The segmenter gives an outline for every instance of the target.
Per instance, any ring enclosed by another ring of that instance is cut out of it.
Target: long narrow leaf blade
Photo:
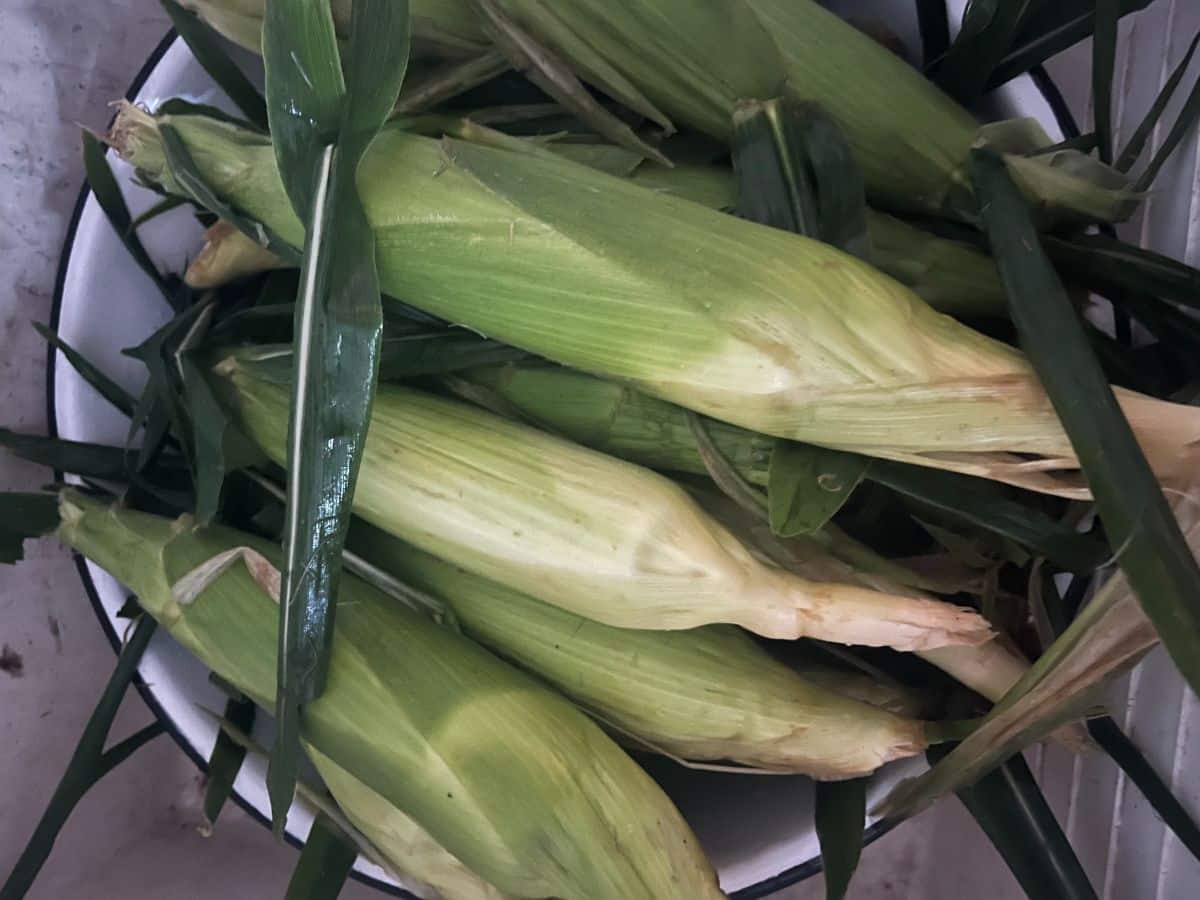
[[[32,326],[49,344],[63,355],[84,380],[117,409],[128,417],[132,416],[136,402],[135,398],[45,325],[35,322]]]
[[[1139,159],[1148,141],[1189,66],[1200,42],[1200,32],[1193,39],[1184,56],[1163,86],[1159,94],[1118,158],[1115,167],[1126,173]]]
[[[1040,243],[1026,202],[997,155],[976,150],[971,157],[971,178],[979,194],[982,217],[1009,296],[1010,307],[1020,338],[1066,430],[1090,484],[1098,512],[1129,581],[1179,669],[1194,690],[1200,691],[1200,568],[1096,360],[1069,299]]]
[[[1200,827],[1180,802],[1162,777],[1157,773],[1134,743],[1120,728],[1112,718],[1105,716],[1088,721],[1088,728],[1092,737],[1119,766],[1142,793],[1165,823],[1195,858],[1200,859]]]
[[[246,755],[246,748],[232,739],[224,729],[218,729],[217,739],[208,763],[208,776],[203,802],[204,816],[210,826],[216,822],[221,811],[233,790],[234,784]],[[249,733],[253,726],[256,708],[252,702],[244,698],[231,698],[226,705],[224,718],[241,731]]]
[[[868,779],[861,778],[835,782],[817,782],[815,786],[815,825],[819,842],[825,878],[827,900],[843,900],[860,859],[866,819],[866,788]]]
[[[264,129],[267,125],[267,110],[263,97],[226,52],[219,35],[196,15],[186,10],[173,0],[160,0],[176,31],[184,41],[202,67],[221,89],[252,123]]]
[[[958,795],[1004,860],[1030,900],[1094,900],[1096,895],[1074,852],[1022,756],[1016,755],[975,784],[958,790]],[[948,752],[939,746],[929,751],[930,758],[936,762]]]
[[[1143,191],[1149,190],[1162,168],[1175,150],[1200,117],[1200,78],[1199,76],[1180,113],[1161,146],[1138,180],[1134,190]]]
[[[1119,299],[1121,293],[1128,291],[1145,294],[1200,310],[1200,270],[1171,258],[1103,234],[1092,234],[1068,238],[1047,236],[1045,242],[1046,250],[1060,270],[1074,282],[1103,295]]]
[[[1101,162],[1112,164],[1113,159],[1112,88],[1115,65],[1120,9],[1119,0],[1097,0],[1093,41],[1092,83],[1097,149]]]
[[[107,161],[105,146],[96,136],[83,130],[82,137],[84,167],[88,183],[99,205],[120,239],[135,262],[155,284],[169,302],[175,305],[175,298],[157,267],[150,258],[133,227],[133,219],[114,175]]]
[[[329,816],[321,812],[315,819],[285,894],[285,900],[335,900],[341,892],[358,853],[356,845]]]
[[[273,0],[268,4],[263,40],[269,116],[278,166],[290,201],[308,229],[294,327],[295,356],[288,453],[288,475],[276,717],[279,735],[267,777],[275,828],[281,832],[294,792],[298,771],[300,706],[320,694],[326,675],[344,539],[377,377],[383,320],[372,234],[356,190],[355,177],[361,155],[395,105],[407,66],[410,36],[407,0],[354,0],[345,79],[329,5],[298,0]]]

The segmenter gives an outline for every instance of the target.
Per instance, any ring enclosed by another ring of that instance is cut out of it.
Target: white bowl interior
[[[799,867],[814,871],[819,852],[813,822],[812,783],[803,777],[729,775],[692,771],[664,762],[650,766],[693,826],[720,873],[722,886],[729,893],[753,887]],[[120,350],[138,344],[170,317],[170,310],[150,280],[134,265],[93,197],[88,196],[70,246],[58,322],[61,336],[128,389],[136,392],[145,380],[141,363],[122,355]],[[160,630],[141,663],[140,674],[178,737],[204,759],[211,753],[217,727],[202,709],[221,710],[225,697],[209,683],[207,669]],[[62,438],[120,444],[126,439],[127,420],[93,391],[60,355],[55,355],[54,401],[58,432]],[[180,40],[174,41],[137,92],[137,101],[153,108],[160,100],[181,96],[233,110]],[[162,270],[181,271],[189,251],[198,249],[201,229],[189,211],[181,208],[166,214],[140,232],[148,251]],[[1045,100],[1028,78],[1019,79],[1005,90],[1001,99],[1005,114],[1036,115],[1057,138],[1058,131]],[[235,791],[250,808],[269,818],[265,761],[251,754],[236,780]],[[115,616],[127,596],[124,588],[100,568],[88,562],[88,569],[108,624],[119,635],[127,624]],[[132,182],[132,169],[109,154],[133,214],[149,209],[158,197]],[[871,781],[869,802],[880,799],[892,785],[925,767],[915,760],[888,766]],[[288,832],[299,840],[307,834],[313,816],[306,805],[298,801],[289,816]],[[382,870],[360,858],[358,872],[389,884],[395,884]],[[913,4],[881,0],[861,6],[893,11],[903,5],[907,15]],[[911,38],[915,31],[906,21],[900,35]]]

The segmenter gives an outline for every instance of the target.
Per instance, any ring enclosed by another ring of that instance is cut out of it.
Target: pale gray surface
[[[0,424],[34,432],[45,430],[44,349],[27,322],[47,319],[58,252],[82,176],[76,122],[100,128],[109,117],[104,103],[120,96],[167,26],[154,0],[109,0],[94,4],[50,0],[5,0],[0,7],[0,356]],[[243,900],[281,896],[296,855],[233,806],[225,811],[212,838],[199,836],[201,780],[191,763],[168,739],[159,738],[88,796],[67,828],[31,897],[35,900],[74,895],[100,900],[154,898]],[[0,875],[7,874],[58,779],[114,660],[68,556],[54,541],[33,544],[20,568],[0,568],[0,640],[24,657],[23,676],[0,675]],[[1155,879],[1159,866],[1172,874],[1170,885],[1196,885],[1195,865],[1102,759],[1076,764],[1052,754],[1033,757],[1091,875],[1107,897],[1185,897]],[[1014,882],[957,801],[949,801],[893,832],[868,849],[850,895],[855,898],[922,898],[942,900],[984,893],[995,900],[1020,897]],[[1195,719],[1196,699],[1176,689],[1166,697],[1152,691],[1167,669],[1159,658],[1144,668],[1132,690],[1161,699],[1172,715],[1130,718],[1131,729],[1148,744],[1161,770],[1177,778],[1188,771],[1188,733]],[[1173,57],[1200,22],[1188,4],[1166,0],[1139,24],[1132,40],[1154,47],[1171,35]],[[1182,229],[1155,213],[1153,201],[1145,235],[1196,262],[1198,232],[1185,210]],[[0,455],[0,489],[31,489],[49,477],[46,471]],[[1197,165],[1194,143],[1176,162],[1175,191],[1156,203],[1172,207],[1196,189]],[[1059,64],[1057,72],[1081,85],[1067,95],[1085,113],[1088,87],[1078,81],[1082,56]],[[135,698],[121,712],[118,735],[130,733],[150,718]],[[824,894],[819,877],[779,895],[777,900],[815,900]],[[347,900],[379,896],[357,884],[342,893]],[[1162,72],[1163,57],[1146,54],[1138,65]],[[1146,91],[1132,66],[1122,68],[1120,77]]]

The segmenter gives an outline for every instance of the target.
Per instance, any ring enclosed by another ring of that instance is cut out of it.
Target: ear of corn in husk
[[[886,208],[974,216],[974,202],[963,170],[969,150],[982,142],[1006,151],[1010,170],[1034,203],[1056,220],[1119,221],[1130,216],[1139,199],[1121,174],[1073,150],[1035,157],[1024,156],[1029,140],[1012,141],[1014,131],[1027,138],[1036,125],[1025,121],[981,128],[971,115],[899,57],[812,0],[655,0],[554,0],[482,0],[444,4],[421,0],[413,5],[414,35],[422,36],[422,21],[463,42],[484,40],[483,20],[472,7],[487,6],[505,17],[525,35],[568,64],[580,78],[662,126],[685,125],[721,139],[729,139],[732,113],[737,101],[788,95],[823,104],[847,134],[876,203]],[[219,30],[225,10],[266,6],[264,0],[192,0]]]
[[[472,572],[594,620],[621,627],[672,630],[717,623],[738,624],[765,636],[789,639],[806,635],[839,642],[890,646],[905,649],[979,643],[991,637],[990,627],[974,612],[936,601],[895,596],[843,584],[814,582],[758,563],[729,532],[702,512],[679,486],[656,473],[458,402],[383,383],[376,396],[353,503],[355,512],[373,525]],[[288,421],[288,387],[254,375],[254,349],[230,353],[213,368],[215,385],[246,434],[277,462],[283,463]]]
[[[704,414],[763,433],[1006,481],[1075,497],[1086,496],[1073,450],[1031,366],[1018,352],[935,312],[907,289],[864,263],[818,242],[736,219],[558,158],[519,153],[458,141],[435,142],[391,128],[377,136],[358,169],[359,188],[377,239],[377,263],[384,291],[434,315],[576,368],[617,378]],[[303,231],[284,195],[267,140],[227,124],[196,116],[151,117],[126,105],[110,137],[124,157],[171,191],[182,190],[164,161],[159,126],[172,126],[210,187],[291,244],[300,244]],[[1158,474],[1176,479],[1194,465],[1200,444],[1200,414],[1194,409],[1119,390],[1118,397]]]
[[[505,893],[515,897],[584,900],[599,897],[690,900],[723,896],[693,834],[658,787],[590,721],[566,702],[451,631],[407,611],[357,578],[343,578],[327,690],[303,709],[302,739],[422,826],[440,844]],[[185,518],[176,522],[112,506],[67,491],[62,497],[60,536],[135,591],[141,603],[180,643],[258,704],[271,709],[275,686],[277,611],[268,589],[279,573],[269,562],[278,552],[264,541],[220,527],[198,528]],[[234,565],[202,579],[196,574],[239,547],[255,550],[252,566]]]
[[[961,316],[1005,315],[1006,300],[995,264],[985,253],[963,242],[941,238],[884,213],[868,209],[867,220],[871,250],[870,263],[909,288],[938,311]],[[189,266],[185,281],[195,287],[214,287],[255,272],[283,266],[280,260],[237,229],[215,226],[206,233],[204,247]],[[637,185],[719,210],[733,210],[736,186],[729,168],[712,165],[677,165],[671,169],[638,159],[631,171],[602,170],[630,176]],[[585,144],[551,144],[546,148],[586,165],[604,167],[596,152],[622,149]]]
[[[620,629],[594,622],[475,575],[406,545],[381,531],[355,523],[349,541],[356,551],[397,575],[409,585],[436,595],[451,607],[466,634],[541,677],[641,746],[665,751],[687,760],[728,760],[758,768],[799,773],[827,780],[867,775],[885,762],[920,752],[926,744],[923,723],[850,698],[838,685],[869,695],[882,704],[902,704],[909,699],[881,685],[864,690],[861,680],[813,663],[800,675],[765,652],[753,639],[735,627],[718,625],[672,632]]]

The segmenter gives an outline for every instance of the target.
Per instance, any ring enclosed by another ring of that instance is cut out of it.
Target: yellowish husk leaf
[[[718,623],[738,624],[765,636],[790,639],[801,636],[906,649],[980,643],[990,638],[991,630],[977,613],[937,601],[890,595],[846,584],[818,583],[763,565],[677,485],[658,474],[455,401],[387,384],[378,388],[354,498],[355,513],[398,538],[480,575],[598,622],[620,627],[671,630]],[[216,366],[220,387],[245,432],[274,460],[283,463],[288,411],[288,388],[254,377],[250,363],[233,354]]]

